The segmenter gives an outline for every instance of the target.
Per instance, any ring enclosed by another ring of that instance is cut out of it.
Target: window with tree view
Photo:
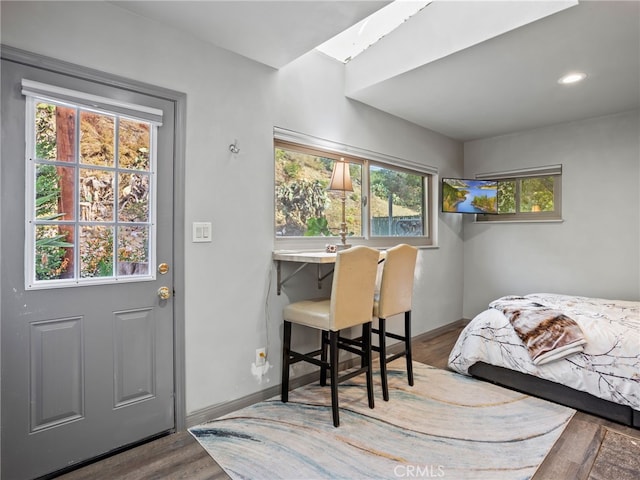
[[[371,201],[370,212],[371,236],[424,236],[424,226],[425,184],[423,175],[372,165],[370,169],[370,179]]]
[[[328,190],[334,165],[341,158],[328,153],[324,154],[302,148],[298,150],[292,146],[275,148],[276,194],[276,237],[305,236],[327,236],[336,235],[341,223],[341,194]],[[362,164],[349,162],[349,171],[353,186],[353,192],[345,192],[345,214],[348,235],[362,236]]]
[[[537,220],[556,220],[561,219],[561,166],[556,167],[546,167],[527,172],[519,175],[515,174],[508,177],[498,178],[498,215],[478,215],[476,220],[481,221]]]
[[[343,160],[348,163],[353,189],[345,193],[345,217],[349,242],[359,239],[364,243],[375,243],[375,238],[404,237],[422,239],[422,245],[428,235],[427,216],[427,188],[430,175],[375,161],[359,156],[347,155],[341,152],[325,151],[318,148],[276,140],[275,148],[275,232],[278,239],[298,237],[338,237],[342,220],[341,192],[329,190],[329,185],[335,163]]]
[[[29,97],[27,103],[28,132],[27,167],[27,217],[27,287],[59,286],[99,281],[105,282],[149,275],[150,251],[153,239],[152,204],[153,139],[155,126],[150,123],[107,112],[89,110],[80,106]]]

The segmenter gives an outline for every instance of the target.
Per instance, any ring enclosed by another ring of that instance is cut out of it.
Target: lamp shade
[[[349,164],[341,158],[339,162],[338,160],[334,165],[333,171],[329,187],[329,190],[336,191],[353,191],[353,188],[349,170]]]

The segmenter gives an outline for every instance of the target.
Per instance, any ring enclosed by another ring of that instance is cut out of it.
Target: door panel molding
[[[113,323],[114,341],[114,370],[115,374],[114,383],[114,408],[119,408],[155,397],[156,387],[156,352],[155,345],[156,329],[154,312],[153,308],[114,312]]]
[[[84,345],[82,327],[82,317],[58,319],[30,323],[30,407],[30,431],[34,433],[49,428],[55,427],[84,418]]]

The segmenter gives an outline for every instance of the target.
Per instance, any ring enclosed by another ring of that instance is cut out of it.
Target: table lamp
[[[345,210],[346,194],[347,191],[352,192],[353,188],[349,170],[349,163],[345,162],[343,157],[339,161],[335,162],[329,187],[330,192],[331,191],[341,192],[342,214],[342,221],[340,230],[341,244],[336,245],[337,249],[341,250],[351,247],[346,242],[347,231]]]

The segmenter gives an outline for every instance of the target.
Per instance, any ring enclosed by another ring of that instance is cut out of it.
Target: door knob
[[[163,286],[158,289],[158,295],[162,300],[166,300],[170,298],[171,294],[169,287]]]

